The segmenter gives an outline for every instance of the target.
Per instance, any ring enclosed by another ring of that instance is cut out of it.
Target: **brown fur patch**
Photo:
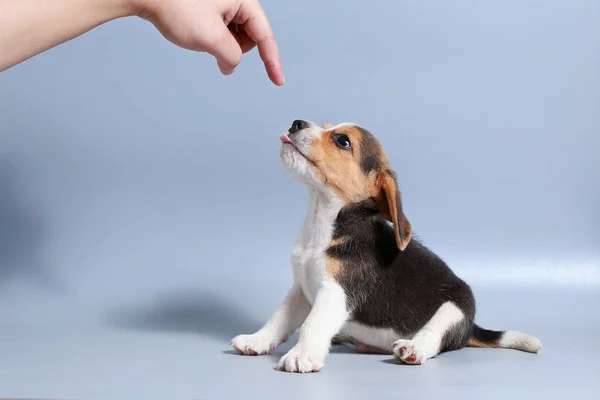
[[[404,250],[410,241],[412,236],[412,228],[409,222],[403,212],[400,195],[395,178],[390,171],[379,176],[377,186],[382,189],[375,197],[376,202],[380,211],[384,217],[393,223],[397,245],[400,250]]]
[[[326,257],[325,260],[326,267],[326,271],[331,277],[336,278],[341,273],[343,268],[343,264],[342,261],[336,258],[330,257]]]
[[[349,203],[357,202],[376,194],[375,179],[375,171],[365,171],[363,167],[367,158],[372,165],[374,159],[378,163],[387,162],[377,141],[367,137],[359,127],[353,126],[344,126],[334,130],[328,130],[322,134],[322,137],[313,141],[310,158],[319,171],[320,178],[333,189],[340,198]],[[335,134],[343,134],[348,136],[353,149],[347,150],[339,148],[334,141]]]
[[[378,207],[383,216],[394,224],[395,234],[398,248],[403,251],[411,240],[411,226],[403,212],[401,198],[394,174],[389,167],[388,159],[379,142],[370,132],[356,125],[338,125],[336,129],[326,129],[318,139],[314,139],[311,147],[310,162],[315,166],[318,178],[327,185],[346,203],[357,203],[370,198],[375,198]],[[339,148],[335,141],[336,135],[346,135],[351,145],[350,149]]]
[[[484,342],[479,340],[472,337],[468,339],[467,343],[467,347],[482,348],[499,348],[499,344],[496,342]]]
[[[398,248],[402,251],[408,246],[412,236],[412,228],[402,209],[402,202],[394,172],[390,169],[387,157],[377,139],[368,131],[356,125],[338,125],[336,129],[326,129],[319,138],[313,139],[309,160],[315,167],[318,179],[331,188],[345,203],[357,203],[374,197],[380,211],[384,217],[393,223]],[[336,143],[336,135],[346,135],[351,145],[349,149],[339,147]]]
[[[347,240],[346,237],[337,237],[339,238],[334,238],[330,241],[329,246],[330,247],[337,246],[342,244]]]

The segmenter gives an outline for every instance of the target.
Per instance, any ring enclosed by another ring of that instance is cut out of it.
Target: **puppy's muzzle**
[[[288,129],[289,134],[293,134],[298,132],[309,127],[309,125],[306,121],[300,120],[297,120],[293,121],[292,126]]]

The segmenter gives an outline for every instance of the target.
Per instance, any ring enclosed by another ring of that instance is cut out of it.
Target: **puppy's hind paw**
[[[412,340],[401,339],[394,342],[393,347],[393,353],[403,362],[407,364],[414,365],[420,365],[424,363],[426,359],[423,349],[420,348],[419,343]]]

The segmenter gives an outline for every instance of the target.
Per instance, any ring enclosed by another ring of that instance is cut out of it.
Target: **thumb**
[[[242,50],[238,42],[228,28],[221,21],[215,28],[213,34],[215,39],[206,45],[206,52],[214,56],[217,60],[218,65],[222,73],[225,75],[231,74],[240,62],[242,57]]]

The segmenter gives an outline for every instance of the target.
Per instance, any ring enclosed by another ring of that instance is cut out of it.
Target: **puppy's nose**
[[[297,132],[303,129],[308,128],[308,124],[306,121],[300,120],[295,120],[292,124],[291,128],[289,129],[289,133],[292,134]]]

